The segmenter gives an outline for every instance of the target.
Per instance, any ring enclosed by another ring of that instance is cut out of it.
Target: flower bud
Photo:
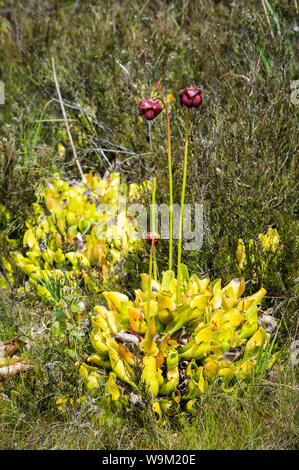
[[[144,99],[140,102],[139,107],[139,114],[145,118],[145,119],[150,120],[154,119],[162,110],[162,109],[161,105],[157,102],[151,99]]]
[[[202,90],[191,85],[190,87],[181,89],[179,92],[180,101],[182,106],[185,106],[189,108],[194,107],[199,107],[202,103]]]
[[[157,246],[161,237],[159,233],[155,232],[148,232],[146,236],[146,240],[149,245],[153,244],[152,243],[152,240],[154,240],[154,246]]]

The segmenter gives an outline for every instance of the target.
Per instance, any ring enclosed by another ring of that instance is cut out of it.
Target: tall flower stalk
[[[201,89],[195,88],[192,84],[190,87],[181,89],[179,92],[179,96],[181,105],[187,107],[186,120],[185,143],[184,161],[183,174],[182,191],[181,198],[180,217],[179,234],[178,249],[177,272],[177,304],[180,300],[181,278],[181,249],[182,245],[183,225],[183,215],[185,195],[186,183],[187,172],[188,152],[189,134],[190,120],[190,108],[194,107],[197,108],[202,104]]]
[[[179,235],[178,248],[177,271],[177,304],[180,299],[181,277],[181,257],[182,247],[183,225],[183,218],[185,195],[187,173],[188,153],[190,118],[190,107],[198,108],[202,103],[202,90],[191,85],[187,88],[184,88],[179,91],[180,104],[187,107],[186,120],[185,145],[183,175],[180,214]],[[172,270],[173,231],[173,186],[172,173],[171,150],[171,143],[170,120],[168,108],[165,102],[159,95],[152,99],[143,99],[139,105],[139,114],[148,120],[154,119],[162,110],[162,106],[157,102],[160,101],[165,110],[167,124],[168,146],[168,158],[169,180],[169,270]],[[153,247],[150,257],[150,274],[152,274],[153,257],[154,259],[154,274],[155,280],[157,279],[156,264],[156,254]],[[155,187],[154,185],[152,201],[155,199]],[[154,231],[154,223],[152,225]]]
[[[154,176],[153,180],[153,184],[152,201],[152,224],[151,222],[153,232],[155,232],[156,228],[155,227],[155,210],[156,190],[156,179]],[[157,269],[156,252],[156,248],[154,245],[153,254],[153,270],[154,280],[157,281]]]
[[[169,270],[173,269],[172,268],[173,232],[173,186],[172,171],[171,148],[171,137],[170,118],[168,108],[165,102],[161,97],[158,96],[153,99],[154,101],[159,100],[162,104],[165,110],[167,122],[168,147],[168,161],[169,183]]]
[[[146,238],[147,242],[149,243],[151,247],[150,251],[149,268],[148,288],[147,297],[147,316],[146,320],[149,328],[150,322],[150,309],[151,291],[152,277],[153,259],[153,255],[155,248],[159,242],[160,236],[158,233],[154,232],[148,232]]]
[[[189,136],[190,118],[190,108],[188,108],[186,114],[186,119],[185,142],[184,162],[183,173],[182,191],[181,195],[180,218],[179,233],[178,248],[177,271],[177,303],[179,303],[180,297],[181,270],[181,250],[182,244],[183,222],[183,214],[185,195],[186,181],[187,173],[188,151]]]
[[[150,256],[149,265],[149,272],[147,300],[147,323],[148,327],[150,323],[150,309],[151,291],[152,271],[153,258],[154,244],[155,242],[154,237],[151,242]]]

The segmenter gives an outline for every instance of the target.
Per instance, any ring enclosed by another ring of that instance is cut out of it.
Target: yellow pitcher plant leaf
[[[141,376],[141,381],[145,382],[146,386],[151,394],[152,394],[154,398],[157,397],[159,389],[159,385],[156,366],[156,362],[155,357],[149,356],[144,356],[143,361],[143,368]]]
[[[107,302],[109,310],[113,310],[119,312],[120,312],[121,308],[121,304],[122,302],[126,302],[129,300],[127,296],[123,294],[116,292],[103,292],[103,295]]]
[[[111,369],[111,365],[109,360],[105,359],[102,355],[96,353],[91,355],[87,358],[87,362],[90,362],[97,365],[98,366],[105,369]]]
[[[145,335],[145,337],[140,343],[140,347],[144,352],[145,356],[152,356],[154,357],[158,355],[159,351],[159,350],[154,340],[156,333],[155,319],[152,316],[150,323],[147,327]]]
[[[131,327],[135,332],[140,334],[144,334],[146,330],[146,324],[144,314],[138,309],[133,307],[129,307],[128,309],[129,313],[129,319]]]
[[[109,351],[109,358],[111,363],[111,367],[113,371],[120,379],[129,384],[133,387],[135,388],[137,386],[132,382],[133,374],[132,370],[130,374],[130,369],[126,367],[125,366],[123,361],[119,355],[118,352],[118,343],[114,340],[110,338],[107,338],[107,344]]]

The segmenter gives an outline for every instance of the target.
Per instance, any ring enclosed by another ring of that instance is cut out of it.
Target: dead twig
[[[271,35],[274,40],[274,34],[272,29],[270,20],[266,6],[264,0],[262,0],[262,3],[265,14],[270,30]]]
[[[54,58],[52,58],[52,63],[53,75],[56,88],[60,104],[65,122],[66,128],[73,152],[74,158],[80,173],[82,180],[83,182],[84,180],[84,175],[80,164],[74,144],[71,133],[64,106],[60,91],[59,85],[56,72]]]

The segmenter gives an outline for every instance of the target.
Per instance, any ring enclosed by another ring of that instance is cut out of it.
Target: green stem
[[[156,247],[154,247],[153,254],[153,268],[154,274],[153,272],[154,280],[157,281],[157,269],[156,252]]]
[[[183,172],[183,179],[181,199],[180,216],[179,234],[178,249],[177,273],[177,304],[179,303],[180,297],[181,271],[181,251],[182,243],[183,221],[183,214],[185,195],[186,182],[187,170],[188,148],[189,133],[190,113],[190,108],[187,108],[186,120],[185,143],[184,165]]]
[[[161,97],[158,96],[153,99],[156,100],[160,100],[165,110],[167,122],[168,146],[168,159],[169,181],[169,270],[173,269],[172,268],[172,258],[173,236],[173,188],[172,173],[171,150],[171,143],[170,122],[170,118],[167,106],[165,102]]]
[[[151,291],[152,272],[152,270],[153,252],[155,240],[155,238],[153,237],[151,245],[150,255],[149,266],[149,273],[148,286],[147,305],[147,325],[149,325],[150,321],[150,309]]]
[[[153,184],[152,203],[152,230],[154,234],[156,229],[155,226],[155,210],[156,190],[156,178],[153,178]],[[157,269],[156,252],[156,248],[154,245],[153,254],[153,266],[154,276],[154,280],[157,281]]]

